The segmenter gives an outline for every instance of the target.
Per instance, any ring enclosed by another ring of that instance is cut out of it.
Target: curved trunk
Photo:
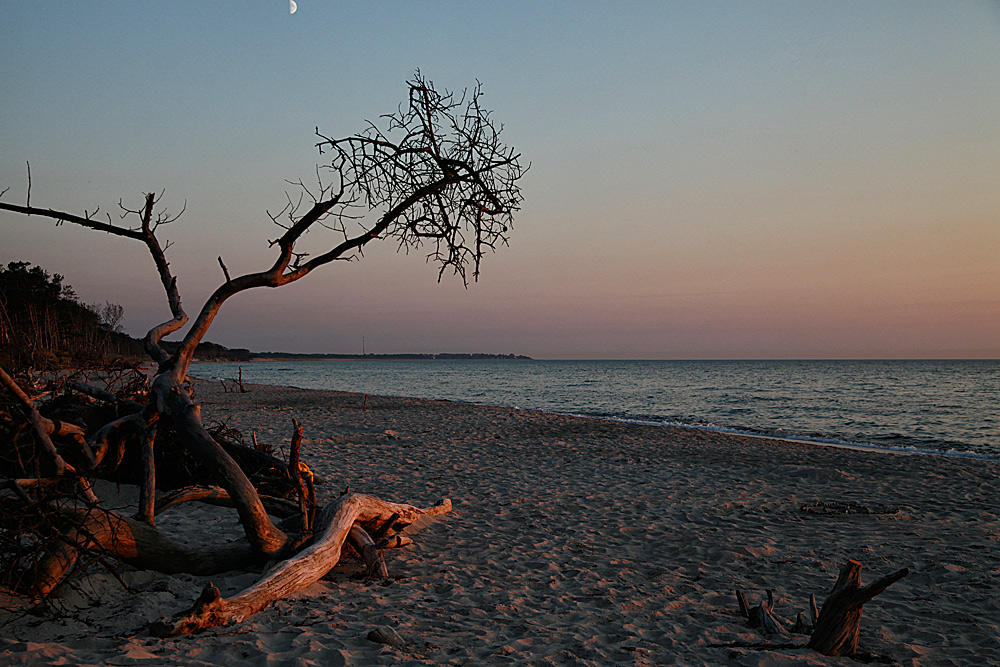
[[[156,397],[159,411],[172,419],[179,437],[209,468],[218,483],[228,494],[234,503],[247,538],[255,553],[263,557],[276,557],[288,541],[287,536],[272,523],[256,490],[236,461],[208,434],[201,421],[200,410],[174,376],[170,373],[161,375],[154,380],[152,389]]]
[[[318,580],[336,565],[340,559],[343,545],[356,522],[384,521],[398,513],[398,524],[407,525],[422,515],[436,515],[451,511],[451,502],[445,499],[437,506],[425,509],[383,501],[371,496],[349,493],[324,509],[317,518],[317,537],[311,545],[294,556],[280,563],[260,581],[230,599],[223,599],[218,590],[211,586],[207,587],[190,610],[171,619],[164,618],[153,624],[150,630],[156,636],[163,637],[185,634],[211,627],[239,623],[280,598],[310,585]]]

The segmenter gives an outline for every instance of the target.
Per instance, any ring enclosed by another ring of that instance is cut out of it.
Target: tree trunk
[[[276,557],[288,541],[287,536],[270,521],[256,490],[234,459],[208,434],[201,422],[200,407],[193,402],[187,392],[172,374],[163,374],[156,378],[152,388],[156,396],[159,411],[172,418],[179,438],[207,465],[220,485],[225,489],[234,502],[247,538],[255,552],[264,557]]]
[[[827,656],[852,656],[857,652],[862,606],[881,593],[892,584],[908,575],[909,570],[905,568],[884,577],[865,587],[861,586],[860,573],[862,566],[858,561],[850,560],[843,566],[833,590],[821,607],[815,629],[807,646]]]
[[[184,573],[199,575],[210,575],[245,567],[255,562],[253,551],[246,542],[233,543],[206,550],[192,549],[175,543],[146,522],[98,508],[67,508],[66,512],[76,518],[76,525],[50,551],[34,573],[34,593],[41,597],[50,593],[77,562],[82,552],[89,550],[114,557],[140,569],[149,569],[169,574]]]

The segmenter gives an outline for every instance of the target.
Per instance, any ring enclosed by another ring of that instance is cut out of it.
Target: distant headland
[[[241,362],[275,360],[453,360],[532,360],[528,356],[512,354],[466,353],[419,353],[375,354],[295,353],[267,351],[263,352],[254,352],[244,348],[230,348],[211,342],[203,342],[197,346],[195,356],[198,361],[228,361]],[[172,353],[179,342],[163,341],[162,345],[166,351]]]
[[[251,353],[251,360],[263,360],[267,359],[280,360],[323,360],[327,359],[336,360],[390,360],[394,359],[409,360],[532,360],[529,356],[510,354],[469,353],[447,353],[425,354],[411,353],[389,354],[375,354],[371,353],[361,354],[313,354],[263,352],[259,353]]]

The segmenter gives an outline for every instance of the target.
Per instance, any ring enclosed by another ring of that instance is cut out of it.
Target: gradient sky
[[[288,180],[310,179],[317,161],[313,129],[335,137],[354,133],[407,98],[406,82],[417,67],[440,88],[460,90],[479,80],[506,138],[532,165],[523,183],[525,202],[507,247],[485,259],[480,281],[465,290],[458,279],[437,277],[420,252],[397,256],[393,244],[370,248],[360,262],[329,265],[295,285],[240,294],[225,305],[207,338],[232,347],[303,352],[360,352],[363,336],[369,352],[513,352],[540,358],[829,358],[1000,357],[1000,2],[546,2],[361,2],[300,0],[293,16],[286,0],[226,2],[2,2],[0,9],[0,188],[11,187],[4,200],[24,203],[27,160],[31,163],[33,206],[116,213],[119,198],[138,209],[144,192],[165,190],[165,205],[187,213],[161,233],[190,316],[223,279],[215,257],[222,255],[233,274],[263,269],[274,259],[266,240],[278,236],[265,211],[281,209]],[[126,308],[126,331],[139,336],[169,313],[151,262],[141,243],[0,212],[0,262],[26,260],[63,275],[86,302],[116,301]]]

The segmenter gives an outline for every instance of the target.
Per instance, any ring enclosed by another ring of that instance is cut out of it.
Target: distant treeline
[[[247,349],[241,348],[230,349],[215,343],[205,341],[197,345],[195,355],[198,360],[203,361],[250,361],[256,356]],[[180,341],[162,341],[161,346],[167,353],[172,354],[176,352],[180,345]]]
[[[351,360],[364,360],[368,359],[379,360],[391,359],[408,360],[531,360],[531,357],[512,354],[464,353],[414,354],[366,354],[362,355],[334,354],[307,354],[272,352],[262,352],[258,353],[250,353],[251,359],[298,360],[321,360],[332,359]]]
[[[89,305],[81,302],[71,287],[63,283],[64,277],[58,274],[51,275],[41,268],[26,262],[12,262],[0,267],[0,363],[5,369],[16,372],[27,369],[48,370],[73,366],[79,367],[96,364],[116,356],[127,357],[142,354],[142,343],[121,332],[122,308],[119,304]]]
[[[11,262],[0,268],[0,365],[12,373],[28,369],[51,370],[60,368],[93,366],[120,358],[129,361],[147,360],[142,341],[123,333],[121,325],[124,314],[122,306],[108,302],[102,305],[83,304],[61,274],[52,274],[27,262]],[[453,353],[431,354],[303,354],[276,352],[253,352],[244,348],[229,348],[208,341],[198,344],[195,357],[201,361],[224,361],[247,362],[257,359],[299,360],[344,359],[497,359],[528,360],[526,356],[510,354]],[[162,341],[161,346],[169,353],[175,352],[181,344],[177,341]]]

